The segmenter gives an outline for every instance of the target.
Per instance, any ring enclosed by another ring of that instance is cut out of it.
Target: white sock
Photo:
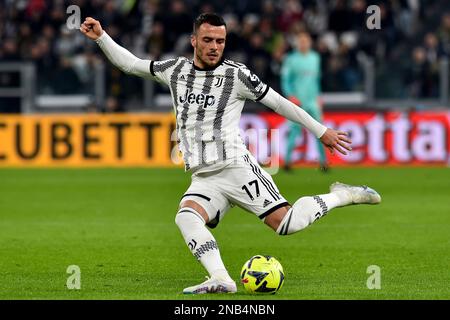
[[[334,208],[347,205],[351,203],[348,193],[339,191],[322,195],[302,197],[296,201],[292,207],[290,208],[277,229],[277,233],[281,235],[286,235],[294,233],[305,228],[328,213],[328,212]]]
[[[188,207],[184,207],[179,210],[176,216],[175,221],[179,228],[186,243],[194,256],[199,260],[210,276],[228,281],[232,281],[222,261],[217,243],[210,231],[206,228],[204,219],[198,212],[193,209]]]

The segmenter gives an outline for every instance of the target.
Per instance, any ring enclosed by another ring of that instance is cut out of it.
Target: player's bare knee
[[[181,212],[189,212],[197,216],[205,222],[203,223],[208,223],[209,219],[208,215],[205,210],[201,205],[196,202],[192,200],[186,200],[180,204],[180,207],[178,212],[175,218],[175,221],[178,225],[177,220],[177,218]]]
[[[290,208],[290,206],[287,206],[280,208],[275,211],[269,215],[265,218],[264,223],[270,227],[270,228],[276,232],[287,213]]]

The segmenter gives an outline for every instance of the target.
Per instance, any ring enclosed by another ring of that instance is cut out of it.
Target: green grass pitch
[[[242,264],[254,254],[267,254],[277,257],[285,268],[286,280],[279,294],[268,296],[253,296],[246,294],[239,283],[237,294],[186,296],[181,293],[183,288],[203,281],[206,273],[189,252],[174,222],[179,199],[190,183],[190,176],[181,169],[0,169],[0,299],[290,299],[450,299],[450,169],[442,167],[378,168],[334,168],[326,175],[313,168],[299,169],[290,174],[282,172],[275,175],[274,179],[283,195],[292,203],[302,195],[326,193],[331,182],[338,181],[354,184],[369,184],[382,194],[382,204],[375,206],[362,205],[336,209],[303,231],[289,236],[278,236],[254,216],[238,208],[232,208],[214,231],[225,263],[234,279],[238,281]],[[68,265],[78,265],[81,271],[81,290],[69,290],[66,286]],[[381,271],[381,289],[368,290],[366,284],[370,275],[366,269],[371,265],[378,265]]]

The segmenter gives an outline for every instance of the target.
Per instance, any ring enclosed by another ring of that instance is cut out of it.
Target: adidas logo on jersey
[[[272,202],[266,199],[265,199],[263,204],[263,208],[267,207],[268,205],[272,204]]]
[[[206,95],[202,93],[197,94],[187,89],[183,96],[179,96],[178,101],[183,104],[186,103],[190,104],[194,104],[194,103],[203,108],[206,108],[215,104],[215,97],[212,95],[206,94],[208,95]]]

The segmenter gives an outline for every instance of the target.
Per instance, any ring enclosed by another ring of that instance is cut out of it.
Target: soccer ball
[[[266,255],[255,255],[246,262],[242,267],[240,279],[246,291],[253,294],[274,294],[281,289],[285,278],[282,265],[280,263],[276,258]]]

